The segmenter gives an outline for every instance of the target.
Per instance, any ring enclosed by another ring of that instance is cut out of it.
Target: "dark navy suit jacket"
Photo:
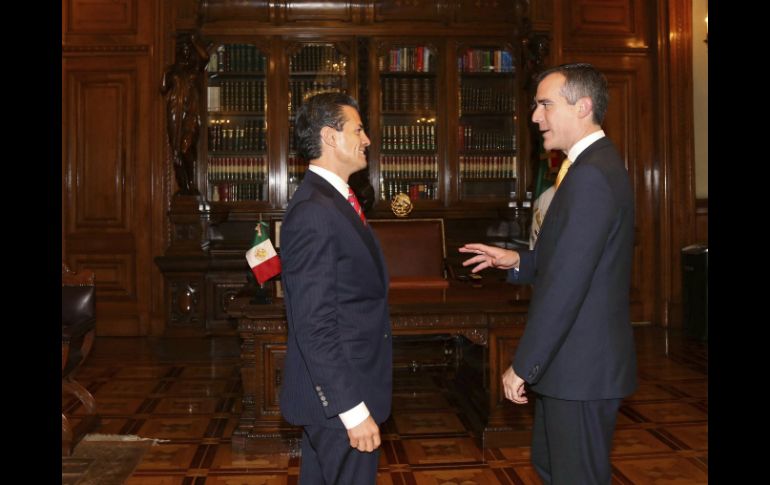
[[[348,201],[330,184],[315,173],[308,171],[301,185],[290,201],[282,224],[280,253],[288,326],[288,344],[280,395],[280,408],[285,419],[292,424],[345,428],[337,415],[349,410],[364,401],[376,423],[382,423],[390,415],[392,388],[392,340],[388,306],[388,276],[380,246],[369,225],[364,226]]]
[[[533,283],[533,293],[524,334],[517,347],[513,363],[514,371],[541,395],[568,400],[589,400],[623,398],[636,390],[636,360],[629,306],[630,277],[634,239],[634,200],[629,177],[622,158],[611,141],[605,137],[591,144],[574,161],[548,209],[537,243],[533,250],[522,250],[519,272],[509,271],[509,281],[517,283]]]

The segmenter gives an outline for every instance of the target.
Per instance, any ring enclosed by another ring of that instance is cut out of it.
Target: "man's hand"
[[[520,259],[518,252],[497,247],[478,243],[471,243],[459,248],[459,252],[464,253],[472,253],[477,255],[463,262],[463,266],[479,263],[470,272],[476,273],[486,268],[491,267],[505,270],[518,267]]]
[[[370,415],[361,423],[353,428],[347,430],[350,441],[350,446],[361,452],[371,452],[379,448],[381,441],[379,428],[373,419]]]
[[[525,381],[516,374],[512,366],[509,366],[503,375],[502,380],[505,397],[515,403],[520,404],[524,404],[528,402],[528,398],[525,396],[526,392],[525,387]]]

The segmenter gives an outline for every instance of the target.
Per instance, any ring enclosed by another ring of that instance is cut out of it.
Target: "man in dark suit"
[[[303,426],[300,482],[304,485],[375,484],[381,440],[379,426],[390,414],[392,390],[392,344],[387,298],[388,277],[380,246],[347,182],[350,175],[366,167],[365,149],[370,143],[362,125],[356,100],[342,93],[322,93],[307,100],[298,111],[295,126],[300,156],[310,161],[309,170],[286,210],[281,233],[281,261],[288,325],[288,343],[280,400],[281,413],[288,422]]]
[[[502,379],[505,397],[516,403],[526,404],[525,383],[536,393],[531,456],[534,467],[546,484],[567,485],[610,484],[611,474],[609,456],[617,413],[623,398],[636,390],[636,357],[630,320],[629,297],[634,231],[634,197],[624,162],[617,150],[601,129],[608,102],[607,80],[590,64],[568,64],[545,71],[537,79],[536,107],[531,120],[539,125],[546,150],[561,149],[573,161],[557,189],[533,250],[512,251],[480,244],[467,244],[459,251],[478,254],[464,262],[464,266],[474,264],[473,273],[491,266],[509,270],[509,281],[516,283],[533,283],[533,293],[524,334],[517,347],[512,365],[505,372]]]

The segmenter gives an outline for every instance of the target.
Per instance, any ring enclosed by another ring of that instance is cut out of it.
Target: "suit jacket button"
[[[387,334],[388,333],[384,334],[384,338],[386,339],[390,336]]]
[[[322,386],[315,386],[315,390],[320,392],[322,388],[320,387]]]
[[[322,404],[325,408],[326,407],[328,406],[328,402],[327,401],[323,401]]]

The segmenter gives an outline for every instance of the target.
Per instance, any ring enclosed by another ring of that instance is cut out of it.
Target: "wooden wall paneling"
[[[147,275],[151,263],[150,230],[146,223],[150,218],[150,137],[146,131],[149,127],[149,92],[148,77],[149,63],[146,57],[129,55],[115,56],[76,56],[63,58],[63,135],[64,217],[63,224],[67,250],[65,257],[76,268],[90,261],[99,268],[87,266],[96,272],[98,324],[97,332],[102,335],[144,334],[148,331],[149,281]]]
[[[594,65],[606,75],[609,84],[610,100],[603,127],[608,137],[615,143],[626,162],[635,196],[635,219],[636,235],[631,290],[632,322],[652,322],[654,313],[654,271],[656,258],[654,189],[651,168],[655,153],[652,99],[653,99],[652,60],[639,56],[611,56],[592,54],[579,54],[568,52],[563,62],[588,62]]]
[[[134,46],[138,44],[149,44],[152,39],[152,14],[156,1],[136,0],[63,0],[62,5],[62,40],[64,45],[70,46],[76,44],[101,45],[109,45],[115,48],[119,46]]]
[[[530,0],[530,21],[532,25],[532,30],[539,31],[551,32],[554,20],[554,0]]]
[[[659,164],[655,167],[658,186],[660,230],[658,244],[660,249],[659,278],[659,316],[655,319],[665,325],[680,326],[682,321],[681,286],[681,249],[695,242],[696,234],[695,219],[695,193],[692,78],[692,4],[690,0],[660,0],[655,4],[660,14],[656,16],[658,33],[657,72],[658,110],[656,124],[659,128]]]
[[[563,1],[561,12],[564,17],[562,36],[565,49],[576,50],[588,47],[629,49],[627,48],[645,48],[650,45],[651,37],[651,28],[650,18],[647,11],[647,3],[641,0],[571,0]]]

